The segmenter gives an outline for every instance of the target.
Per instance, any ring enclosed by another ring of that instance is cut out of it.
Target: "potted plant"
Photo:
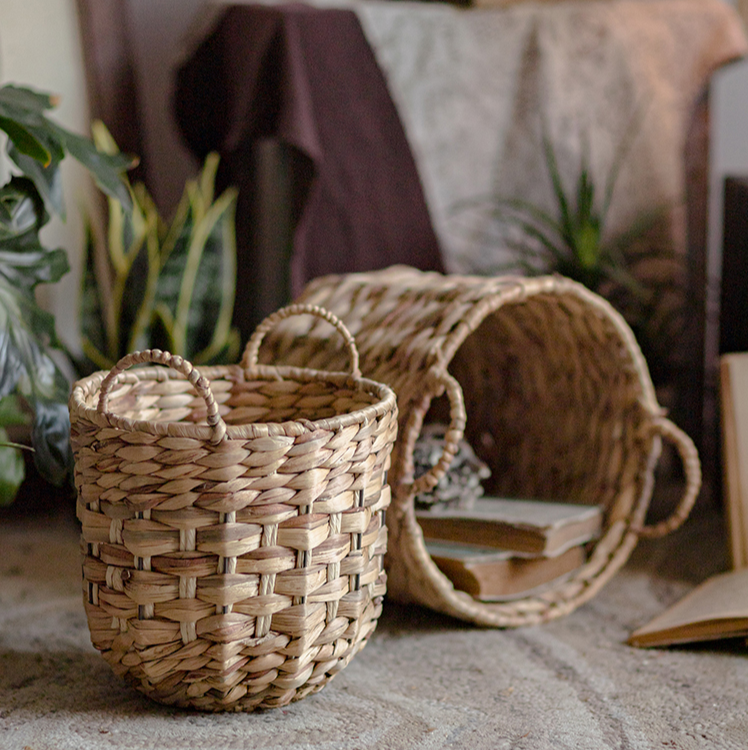
[[[674,353],[683,325],[683,265],[669,246],[660,245],[657,233],[672,211],[672,205],[656,206],[640,215],[624,232],[614,235],[607,231],[606,222],[620,170],[637,130],[634,122],[620,143],[603,185],[596,184],[590,172],[588,150],[583,147],[575,179],[569,184],[562,178],[553,144],[543,127],[542,152],[552,188],[554,208],[547,210],[520,197],[491,196],[464,202],[456,210],[477,212],[492,219],[483,241],[498,242],[514,253],[511,262],[489,270],[496,273],[518,272],[525,275],[556,273],[579,282],[607,299],[623,315],[635,335],[657,385],[669,383],[677,366]]]
[[[7,136],[6,156],[10,164],[11,177],[0,187],[0,444],[0,504],[11,503],[23,478],[24,463],[19,444],[9,439],[9,428],[27,423],[36,467],[44,478],[58,485],[63,483],[70,470],[69,425],[67,406],[70,384],[55,360],[61,349],[53,316],[37,304],[34,291],[40,283],[56,283],[69,269],[65,249],[44,247],[40,239],[40,231],[53,214],[65,217],[60,170],[60,164],[68,154],[81,163],[92,175],[101,189],[126,208],[130,206],[130,195],[121,175],[136,163],[132,157],[122,154],[105,154],[98,151],[91,140],[71,132],[47,117],[46,113],[58,104],[53,96],[22,87],[6,85],[0,87],[0,128]]]
[[[170,223],[164,222],[144,184],[127,185],[132,209],[127,211],[115,195],[108,198],[108,223],[105,234],[89,227],[81,302],[82,347],[85,358],[78,366],[82,372],[110,368],[126,353],[147,348],[162,348],[198,364],[236,361],[240,343],[238,331],[232,326],[236,279],[235,211],[237,191],[231,187],[217,197],[213,194],[219,156],[210,153],[198,178],[187,181],[183,196]],[[114,157],[119,153],[116,144],[104,125],[98,121],[92,128],[94,142],[101,151]]]

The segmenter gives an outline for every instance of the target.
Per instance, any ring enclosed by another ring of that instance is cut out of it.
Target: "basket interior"
[[[209,382],[220,413],[227,425],[234,426],[262,423],[278,423],[303,420],[315,421],[351,413],[381,401],[381,396],[367,390],[360,384],[348,379],[326,380],[311,375],[266,379],[261,378],[245,380],[243,371],[237,367],[200,368]],[[155,367],[147,367],[136,371],[139,376],[137,382],[124,382],[116,385],[110,395],[109,410],[116,415],[130,419],[158,422],[206,424],[206,404],[195,392],[191,384],[178,373]],[[86,407],[96,408],[99,390],[95,390],[86,395]]]
[[[483,483],[487,494],[513,498],[541,499],[601,505],[608,515],[625,516],[634,502],[647,449],[640,431],[642,384],[629,350],[612,322],[575,296],[540,294],[516,304],[506,304],[487,316],[476,330],[467,337],[457,351],[448,368],[462,387],[467,414],[466,440],[491,470],[491,477]],[[447,405],[444,397],[433,402],[425,421],[445,421]]]

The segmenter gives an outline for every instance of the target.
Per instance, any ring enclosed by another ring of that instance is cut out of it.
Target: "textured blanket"
[[[551,185],[541,147],[541,117],[545,118],[548,136],[555,147],[559,168],[570,187],[578,171],[583,147],[588,148],[592,174],[599,188],[606,182],[622,140],[634,128],[628,155],[619,172],[608,221],[608,233],[615,236],[653,208],[682,205],[685,189],[684,145],[694,107],[716,68],[747,52],[742,26],[734,9],[721,0],[613,0],[609,2],[572,1],[554,4],[527,2],[504,8],[464,9],[442,4],[366,2],[354,6],[387,79],[414,153],[448,270],[465,273],[489,271],[508,259],[500,242],[481,242],[487,218],[469,215],[459,207],[491,193],[527,199],[546,209],[554,210]],[[670,241],[677,250],[684,250],[685,225],[682,217],[672,225]]]

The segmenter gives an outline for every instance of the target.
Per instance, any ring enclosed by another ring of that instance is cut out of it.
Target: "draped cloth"
[[[426,270],[444,269],[414,160],[383,75],[352,11],[299,5],[245,6],[230,7],[178,71],[175,104],[179,125],[191,149],[200,159],[213,149],[221,154],[220,184],[235,184],[241,189],[237,209],[239,288],[250,289],[256,260],[249,244],[251,213],[248,209],[256,177],[252,170],[253,144],[265,137],[276,138],[294,150],[294,234],[290,261],[291,293],[296,296],[308,280],[322,274],[375,269],[402,262]]]

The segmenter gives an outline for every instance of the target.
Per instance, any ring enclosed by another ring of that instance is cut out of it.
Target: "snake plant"
[[[214,192],[218,156],[210,153],[199,176],[188,182],[170,225],[163,221],[152,198],[141,183],[129,186],[132,208],[129,212],[114,198],[108,198],[108,224],[105,237],[98,236],[93,227],[89,228],[81,303],[82,349],[87,361],[83,369],[110,369],[125,353],[146,348],[161,348],[182,356],[197,364],[231,360],[238,355],[239,335],[231,323],[235,296],[236,250],[234,219],[237,192],[231,187],[216,198]],[[117,145],[103,124],[97,121],[92,128],[94,141],[103,152],[114,155],[118,152]]]

